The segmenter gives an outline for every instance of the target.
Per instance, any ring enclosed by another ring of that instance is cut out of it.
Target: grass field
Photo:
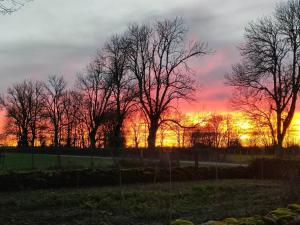
[[[189,219],[196,224],[213,219],[219,219],[232,216],[244,216],[258,214],[263,214],[278,207],[282,207],[292,202],[300,202],[300,197],[298,192],[299,188],[285,182],[273,181],[239,180],[224,180],[220,181],[209,181],[185,183],[137,185],[122,187],[92,188],[82,189],[46,190],[28,192],[0,193],[0,220],[2,225],[100,225],[165,225],[175,218],[184,218]]]
[[[72,156],[39,154],[17,153],[5,153],[5,157],[1,158],[0,170],[5,171],[12,171],[33,170],[37,169],[40,170],[48,170],[60,168],[70,169],[87,168],[92,168],[90,167],[99,168],[110,168],[113,166],[113,162],[112,158],[93,157],[85,156]]]
[[[101,168],[106,169],[114,167],[114,162],[112,158],[108,157],[99,157],[63,155],[36,154],[24,153],[4,153],[0,159],[0,171],[17,171],[40,170],[67,169],[95,168]],[[231,156],[229,155],[228,157],[233,159],[225,163],[219,161],[217,165],[222,166],[236,166],[250,162],[252,158],[248,156],[243,156],[243,160],[239,161],[240,156],[235,155]],[[194,161],[180,161],[180,166],[183,167],[190,166],[194,166]],[[200,162],[198,166],[216,166],[216,162]]]
[[[84,156],[60,155],[39,154],[21,153],[1,153],[5,157],[0,157],[0,172],[7,171],[17,171],[40,170],[67,169],[97,168],[107,169],[111,168],[115,166],[114,160],[110,157]],[[199,166],[228,166],[233,166],[246,165],[256,158],[274,158],[274,155],[263,155],[231,154],[227,154],[225,158],[220,157],[216,162],[213,158],[211,162],[204,162],[200,161]],[[194,161],[188,161],[184,160],[179,162],[181,167],[194,166]],[[287,158],[292,159],[300,159],[300,155],[290,157],[286,156]]]

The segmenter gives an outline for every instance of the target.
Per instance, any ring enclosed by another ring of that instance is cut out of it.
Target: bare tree
[[[89,139],[91,148],[96,148],[96,137],[99,127],[105,122],[107,114],[112,111],[113,106],[113,102],[111,101],[112,89],[112,82],[110,78],[106,73],[103,58],[100,52],[96,58],[93,62],[91,62],[87,68],[87,74],[78,76],[78,80],[77,85],[83,96],[82,113],[82,117],[86,127],[88,131]]]
[[[61,130],[63,126],[62,119],[65,108],[64,105],[64,98],[66,86],[66,82],[62,76],[59,76],[53,75],[48,77],[48,82],[44,84],[45,89],[45,93],[44,98],[46,102],[45,107],[45,115],[49,120],[50,123],[52,127],[53,137],[53,143],[56,148],[60,145],[60,136]]]
[[[5,14],[10,14],[17,11],[18,10],[27,3],[33,0],[0,0],[0,13]]]
[[[67,147],[76,146],[76,140],[78,139],[78,135],[77,131],[79,127],[79,125],[82,121],[82,117],[81,107],[83,99],[81,94],[75,91],[68,91],[64,94],[63,101],[64,110],[63,113],[63,124],[65,132],[65,143]]]
[[[145,129],[145,126],[147,126],[147,122],[146,122],[144,114],[139,110],[138,110],[133,113],[127,118],[127,122],[125,126],[128,128],[127,134],[128,134],[127,138],[131,139],[130,141],[135,148],[138,148],[142,146],[140,145],[144,145],[143,139],[144,140],[145,140],[147,135],[147,129]]]
[[[293,118],[296,106],[297,98],[300,86],[300,66],[299,62],[300,32],[300,2],[297,0],[291,0],[278,6],[273,17],[259,19],[257,22],[251,23],[246,27],[245,34],[246,41],[244,45],[240,50],[243,57],[242,63],[233,66],[233,73],[226,78],[230,85],[236,87],[238,94],[241,98],[236,102],[242,105],[242,109],[255,118],[264,118],[265,122],[269,120],[269,126],[272,132],[276,133],[276,144],[281,148],[283,144],[284,138]],[[270,120],[275,114],[275,123]]]
[[[18,146],[25,147],[29,146],[29,136],[30,130],[32,135],[31,140],[31,145],[34,146],[36,135],[36,130],[37,124],[41,118],[41,115],[43,104],[41,96],[42,96],[42,87],[40,82],[24,81],[14,85],[7,90],[7,94],[1,98],[1,105],[6,109],[6,115],[12,123],[7,126],[12,131],[16,132],[15,134],[18,140]]]
[[[225,120],[224,116],[219,114],[213,113],[207,118],[206,123],[207,121],[206,129],[209,133],[210,131],[212,135],[212,146],[216,148],[218,148],[224,145],[225,139],[224,141],[225,133],[225,123],[224,125]]]
[[[31,146],[35,146],[35,142],[39,131],[41,130],[43,125],[42,123],[45,106],[44,93],[44,89],[42,83],[43,82],[36,81],[32,83],[32,87],[33,91],[31,96],[33,103],[32,101],[31,110],[31,121],[29,125],[30,127],[31,134],[31,138],[30,142]]]
[[[186,44],[185,41],[187,30],[181,19],[175,19],[173,20],[166,20],[157,22],[152,27],[144,25],[142,26],[134,25],[128,28],[128,38],[130,42],[129,56],[130,68],[134,74],[138,84],[138,93],[140,106],[147,117],[149,124],[148,147],[155,148],[157,130],[162,123],[161,116],[164,112],[172,107],[172,103],[177,99],[190,99],[190,94],[194,91],[193,81],[190,75],[188,64],[189,59],[206,54],[207,52],[203,43],[195,42]]]
[[[224,136],[224,146],[225,144],[227,148],[231,147],[231,146],[233,142],[234,141],[239,139],[238,135],[238,131],[235,129],[234,124],[234,120],[232,116],[233,115],[227,114],[224,117],[224,129],[225,127]]]
[[[184,147],[184,132],[187,126],[185,123],[185,120],[184,115],[178,112],[172,115],[174,121],[179,122],[177,123],[170,122],[166,124],[169,126],[170,131],[173,131],[176,137],[177,147]],[[180,125],[184,125],[185,127],[180,126]]]
[[[106,44],[104,49],[105,61],[104,65],[108,75],[111,80],[112,84],[112,98],[115,103],[115,107],[114,111],[115,113],[114,118],[111,124],[112,128],[111,140],[110,141],[112,147],[121,147],[124,145],[123,140],[122,128],[125,119],[132,110],[133,102],[137,95],[135,81],[132,73],[129,72],[128,67],[128,51],[129,43],[125,36],[113,36]]]

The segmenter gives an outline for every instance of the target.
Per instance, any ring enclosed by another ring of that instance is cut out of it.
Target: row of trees
[[[132,113],[141,112],[147,125],[147,145],[151,148],[155,148],[157,132],[160,127],[167,126],[171,123],[181,126],[178,120],[168,117],[175,109],[173,102],[180,99],[191,99],[191,94],[195,89],[194,83],[189,65],[190,59],[210,53],[203,42],[187,42],[187,29],[180,18],[172,20],[158,21],[149,25],[131,25],[123,34],[113,36],[98,53],[83,73],[77,77],[76,86],[70,90],[66,90],[66,82],[62,77],[50,76],[48,82],[26,81],[13,85],[1,99],[1,104],[6,110],[8,120],[7,127],[7,132],[16,134],[20,146],[34,145],[38,136],[42,144],[44,138],[51,133],[53,146],[59,146],[64,134],[66,146],[75,145],[81,138],[80,145],[86,146],[85,140],[88,136],[88,145],[94,149],[101,141],[105,146],[120,147],[124,144],[123,128],[125,119]],[[282,147],[295,112],[300,86],[300,0],[289,0],[278,5],[273,15],[259,19],[255,22],[250,23],[245,30],[245,43],[240,47],[242,62],[233,66],[232,73],[226,76],[227,83],[235,88],[235,93],[232,101],[233,105],[244,112],[255,122],[257,127],[267,127],[273,144]],[[216,121],[211,121],[211,125],[218,121],[218,117]],[[213,144],[218,145],[217,138]]]
[[[6,132],[17,136],[19,146],[34,146],[38,138],[43,146],[51,136],[52,143],[56,148],[62,144],[69,146],[86,146],[85,137],[88,136],[88,145],[92,148],[102,145],[121,148],[124,144],[123,128],[125,119],[131,114],[138,111],[142,112],[148,127],[148,147],[155,148],[157,131],[165,122],[170,122],[166,113],[174,110],[173,101],[180,99],[189,99],[194,89],[191,71],[188,64],[191,58],[207,54],[206,44],[199,42],[186,42],[188,30],[180,19],[171,20],[158,21],[150,25],[131,25],[123,34],[113,36],[98,52],[94,59],[90,62],[85,71],[78,75],[75,87],[68,89],[65,79],[61,76],[50,76],[47,82],[27,80],[13,85],[1,98],[1,104],[6,111],[7,121]]]

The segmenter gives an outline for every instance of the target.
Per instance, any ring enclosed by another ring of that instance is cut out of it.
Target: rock
[[[298,204],[290,204],[290,206],[289,204],[287,208],[290,209],[295,212],[299,214],[300,214],[300,205]]]
[[[175,221],[171,222],[171,225],[194,225],[191,221],[180,219],[176,219]]]
[[[201,224],[202,225],[218,225],[216,224],[220,221],[210,220],[206,222]]]

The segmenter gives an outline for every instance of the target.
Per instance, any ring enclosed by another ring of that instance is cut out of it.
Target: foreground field
[[[299,189],[295,184],[285,182],[273,181],[241,180],[225,180],[221,181],[209,181],[185,183],[146,185],[136,185],[124,187],[78,189],[51,190],[43,191],[22,192],[0,193],[0,220],[2,225],[90,225],[140,225],[138,224],[159,225],[168,224],[173,218],[183,218],[191,220],[196,224],[212,219],[220,219],[231,216],[244,216],[256,214],[263,214],[275,208],[285,206],[289,203],[294,202],[300,202]]]

